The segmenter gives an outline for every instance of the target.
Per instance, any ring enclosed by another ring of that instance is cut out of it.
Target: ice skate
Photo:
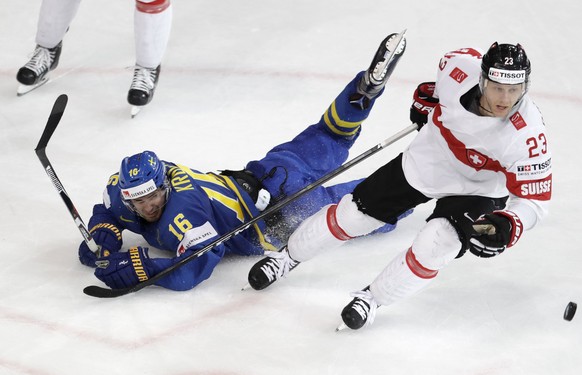
[[[378,306],[368,288],[365,288],[364,290],[352,293],[351,296],[355,298],[347,305],[343,308],[341,315],[343,322],[336,329],[336,331],[340,331],[346,328],[356,330],[373,323]]]
[[[160,73],[161,66],[160,64],[157,68],[153,69],[135,66],[133,78],[127,97],[128,103],[132,105],[131,112],[132,118],[136,116],[144,106],[151,102],[155,91]]]
[[[357,92],[350,98],[350,102],[359,106],[364,109],[368,107],[370,100],[376,97],[384,87],[401,57],[405,51],[406,45],[406,41],[405,37],[406,29],[400,33],[394,33],[385,38],[380,45],[368,69],[362,77],[358,85]]]
[[[282,277],[286,277],[287,274],[299,264],[299,262],[293,260],[289,255],[286,246],[280,252],[271,252],[266,255],[269,255],[256,263],[249,272],[248,278],[248,282],[251,287],[256,290],[261,290],[266,288]],[[246,289],[246,285],[243,289]]]
[[[32,57],[24,66],[20,68],[16,76],[17,80],[20,84],[17,90],[17,95],[21,96],[47,83],[49,79],[48,73],[56,68],[58,65],[62,47],[62,41],[58,45],[50,49],[37,45],[35,49]]]

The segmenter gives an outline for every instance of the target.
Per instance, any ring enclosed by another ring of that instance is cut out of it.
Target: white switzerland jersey
[[[530,229],[545,215],[552,188],[551,157],[546,136],[546,130],[539,110],[526,93],[518,106],[512,110],[507,118],[488,117],[475,115],[464,108],[460,101],[461,97],[478,84],[481,71],[481,53],[474,49],[463,49],[446,54],[440,61],[435,93],[439,98],[439,103],[429,116],[429,120],[403,154],[403,169],[407,180],[415,189],[432,198],[461,195],[476,195],[496,198],[510,196],[507,209],[518,215],[526,229]]]

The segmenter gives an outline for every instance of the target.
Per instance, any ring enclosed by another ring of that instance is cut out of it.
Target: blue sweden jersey
[[[106,222],[114,225],[122,230],[126,229],[143,236],[147,243],[156,248],[168,251],[177,256],[200,249],[220,236],[239,226],[258,212],[247,194],[240,190],[231,178],[212,174],[205,174],[180,165],[165,162],[171,190],[161,218],[156,223],[149,223],[141,219],[122,202],[118,180],[118,174],[111,176],[105,192],[104,204],[96,205],[89,226]],[[162,279],[160,285],[176,289],[188,289],[208,277],[212,269],[227,252],[241,255],[262,254],[264,248],[275,249],[264,240],[264,223],[261,222],[253,228],[243,232],[225,243],[217,246],[210,252],[182,267],[167,278]],[[168,267],[178,259],[152,258],[156,272]]]
[[[181,165],[165,162],[171,190],[159,222],[148,223],[141,219],[123,204],[118,185],[118,174],[111,176],[104,197],[104,203],[95,206],[88,227],[104,231],[109,226],[126,229],[143,236],[151,246],[170,252],[176,256],[172,258],[152,258],[156,273],[171,265],[257,215],[258,211],[248,194],[241,189],[232,178],[211,173],[203,173]],[[276,146],[262,159],[248,163],[246,169],[259,179],[275,200],[293,194],[328,173],[340,167],[347,158],[349,150],[359,135],[362,123],[367,117],[375,101],[364,111],[349,104],[349,94],[356,92],[356,86],[363,73],[359,73],[340,94],[323,115],[318,123],[310,126],[289,142]],[[265,223],[261,221],[200,257],[183,265],[155,284],[174,290],[190,289],[209,277],[217,263],[227,253],[242,255],[262,254],[266,250],[276,250],[265,236]],[[326,205],[338,202],[344,194],[351,193],[361,179],[328,187],[320,186],[281,209],[282,217],[291,229]],[[394,228],[388,224],[381,231],[386,232]],[[118,251],[121,247],[121,236],[117,247],[109,251]]]

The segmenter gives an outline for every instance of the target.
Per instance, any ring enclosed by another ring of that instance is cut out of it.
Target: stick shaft
[[[84,289],[85,294],[96,297],[103,298],[109,298],[116,297],[135,292],[153,284],[170,273],[187,263],[203,255],[218,245],[230,239],[253,225],[257,222],[264,219],[310,191],[328,181],[383,149],[409,134],[417,129],[417,124],[412,124],[351,160],[295,193],[288,196],[257,216],[246,222],[220,237],[196,252],[185,257],[147,280],[136,285],[134,287],[122,289],[111,289],[94,286],[89,286]]]
[[[58,97],[55,102],[52,109],[48,120],[42,135],[36,148],[35,152],[53,185],[61,197],[64,202],[76,225],[88,246],[94,252],[99,250],[99,247],[91,236],[78,212],[51,164],[46,154],[46,148],[50,139],[57,127],[62,117],[68,101],[68,97],[63,94]]]

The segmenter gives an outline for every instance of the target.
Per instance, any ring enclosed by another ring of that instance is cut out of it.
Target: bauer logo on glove
[[[424,82],[419,84],[413,95],[413,102],[410,109],[410,121],[418,125],[418,130],[428,122],[428,115],[433,108],[439,103],[439,99],[435,95],[435,82]]]

